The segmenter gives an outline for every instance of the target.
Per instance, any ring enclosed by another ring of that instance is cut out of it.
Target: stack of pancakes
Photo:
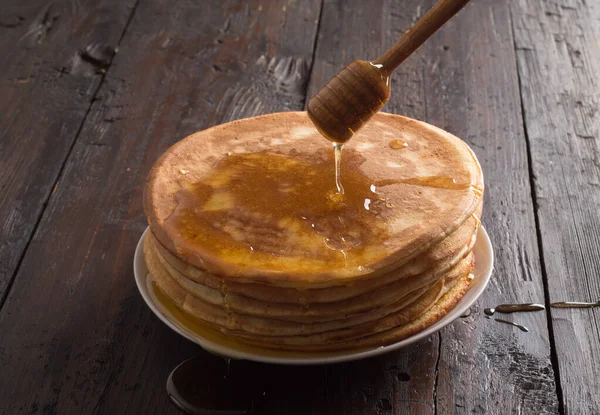
[[[238,342],[270,349],[317,352],[379,347],[401,340],[435,323],[457,304],[469,287],[474,265],[472,250],[480,223],[483,195],[483,178],[477,158],[464,142],[448,133],[430,125],[404,117],[379,113],[345,146],[341,180],[347,191],[339,200],[320,190],[324,182],[334,185],[332,177],[322,177],[317,166],[330,165],[334,172],[331,146],[315,130],[305,112],[289,112],[235,121],[190,136],[171,147],[156,163],[145,187],[144,204],[150,227],[144,242],[145,261],[155,284],[169,300],[202,325]],[[321,195],[326,200],[319,211]]]

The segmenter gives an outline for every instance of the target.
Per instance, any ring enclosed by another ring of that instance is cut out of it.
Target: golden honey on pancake
[[[159,293],[191,320],[244,345],[291,352],[320,352],[381,346],[401,339],[432,325],[459,301],[469,285],[474,259],[471,251],[480,222],[483,193],[482,171],[472,151],[459,139],[430,125],[398,116],[378,113],[345,148],[340,172],[344,190],[336,189],[332,149],[318,134],[305,113],[280,113],[237,121],[194,134],[171,147],[154,166],[145,189],[144,202],[151,230],[143,244],[146,262]]]
[[[207,254],[233,265],[241,265],[251,262],[257,267],[269,267],[273,270],[283,270],[296,266],[294,262],[301,258],[306,269],[311,264],[320,268],[326,266],[334,269],[361,266],[373,256],[383,254],[380,243],[386,239],[387,225],[377,214],[386,207],[384,198],[372,190],[373,183],[353,165],[353,158],[346,157],[343,172],[345,192],[342,196],[335,191],[331,156],[319,154],[297,158],[287,155],[263,152],[235,154],[222,158],[208,174],[199,181],[185,186],[176,193],[177,207],[165,222],[165,228],[172,237],[176,247],[207,246]],[[184,252],[191,256],[195,252]]]

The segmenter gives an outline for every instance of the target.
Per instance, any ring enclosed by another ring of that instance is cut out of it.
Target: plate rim
[[[475,276],[475,284],[467,292],[469,298],[465,300],[466,295],[441,319],[421,332],[392,344],[358,352],[350,352],[318,357],[289,357],[262,355],[233,349],[218,344],[195,334],[193,335],[179,325],[175,317],[166,315],[154,301],[153,296],[148,288],[148,284],[152,277],[149,273],[145,263],[142,243],[145,235],[149,230],[149,226],[145,229],[137,244],[133,259],[134,277],[138,290],[144,301],[157,318],[178,334],[198,345],[208,352],[230,359],[248,360],[264,363],[287,365],[312,365],[340,363],[368,358],[391,352],[410,345],[431,335],[453,322],[476,302],[485,290],[491,278],[494,267],[494,251],[488,234],[483,225],[479,227],[476,241],[473,250],[484,250],[481,254],[483,260],[487,259],[481,277]]]

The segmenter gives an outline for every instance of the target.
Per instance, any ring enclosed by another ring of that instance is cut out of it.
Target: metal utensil
[[[493,308],[488,308],[484,309],[484,313],[489,316],[490,316],[497,312],[502,313],[526,312],[531,311],[536,311],[545,310],[545,306],[540,304],[532,303],[526,304],[502,304],[497,306]]]
[[[551,304],[551,307],[560,308],[588,308],[599,307],[600,305],[600,301],[596,301],[598,302],[556,302]]]

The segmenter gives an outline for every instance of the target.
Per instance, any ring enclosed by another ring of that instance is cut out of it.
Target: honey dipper
[[[377,112],[383,107],[390,97],[390,75],[396,68],[416,50],[434,33],[469,2],[469,0],[439,0],[437,4],[423,16],[419,20],[413,27],[406,31],[402,38],[380,57],[371,62],[359,60],[354,61],[341,71],[308,102],[308,115],[319,131],[332,142],[343,143],[347,141]]]

